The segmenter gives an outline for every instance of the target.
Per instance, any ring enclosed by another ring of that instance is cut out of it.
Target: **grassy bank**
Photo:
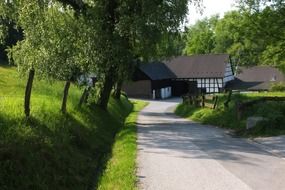
[[[226,100],[227,96],[225,95],[219,95],[218,109],[214,110],[207,108],[199,108],[192,106],[184,104],[180,104],[175,111],[177,115],[188,118],[195,121],[201,122],[201,123],[214,125],[234,130],[238,135],[247,136],[271,136],[285,134],[285,102],[264,102],[256,104],[245,112],[240,120],[237,119],[236,107],[235,106],[236,102],[243,102],[252,100],[267,96],[285,96],[285,93],[251,93],[247,94],[234,94],[228,108],[224,108],[223,104]],[[254,128],[250,130],[246,130],[246,119],[251,116],[261,116],[267,119],[267,120],[260,123]]]
[[[136,141],[137,137],[136,122],[138,113],[146,104],[145,102],[135,101],[134,104],[134,109],[131,113],[127,118],[124,126],[117,135],[114,146],[112,152],[112,156],[107,165],[107,168],[100,181],[99,186],[99,190],[131,190],[136,189],[136,160],[137,146]]]
[[[38,189],[36,190],[47,189],[61,190],[68,189],[85,190],[93,184],[95,175],[102,163],[102,157],[110,152],[116,132],[123,126],[125,119],[131,111],[133,106],[128,100],[124,99],[118,101],[111,99],[108,108],[108,113],[97,108],[90,109],[86,107],[78,108],[77,106],[82,91],[75,86],[71,87],[68,99],[68,114],[64,115],[60,113],[60,106],[64,84],[60,82],[49,83],[46,81],[40,81],[36,80],[33,87],[31,105],[31,111],[32,119],[28,124],[24,118],[23,109],[23,98],[25,83],[25,79],[18,76],[15,68],[0,66],[0,177],[0,190],[9,190],[18,189],[25,190]]]

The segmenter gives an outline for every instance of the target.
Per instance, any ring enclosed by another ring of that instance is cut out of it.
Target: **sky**
[[[235,8],[234,3],[235,5],[235,0],[203,0],[203,5],[204,7],[202,16],[199,12],[198,12],[193,4],[191,4],[189,8],[188,19],[188,23],[187,25],[191,24],[191,25],[195,23],[198,20],[218,13],[221,17],[223,16],[225,12],[232,10],[236,9]]]

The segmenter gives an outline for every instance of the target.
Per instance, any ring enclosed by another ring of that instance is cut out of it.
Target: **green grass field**
[[[238,135],[245,136],[271,136],[285,134],[285,102],[262,102],[255,105],[249,109],[245,112],[240,120],[237,119],[237,113],[235,104],[239,101],[242,102],[258,99],[258,98],[268,96],[278,96],[280,97],[285,96],[284,92],[267,92],[262,93],[235,94],[234,94],[228,108],[224,108],[223,103],[226,101],[227,95],[219,95],[218,108],[214,110],[207,108],[199,108],[192,106],[184,104],[180,104],[177,108],[175,112],[177,115],[188,118],[195,121],[201,122],[201,123],[214,125],[234,130]],[[250,130],[246,130],[246,119],[251,116],[261,116],[267,118],[267,121],[260,123],[254,128]]]
[[[91,109],[87,107],[78,108],[77,106],[82,91],[77,87],[72,85],[68,99],[67,114],[63,115],[60,111],[60,107],[64,84],[61,82],[50,83],[46,81],[41,81],[35,80],[32,92],[31,107],[31,121],[26,122],[23,112],[23,97],[26,80],[26,78],[18,75],[16,68],[0,65],[0,190],[12,190],[16,189],[27,190],[39,190],[43,189],[50,190],[68,190],[72,189],[81,190],[85,190],[95,184],[102,167],[107,160],[102,158],[111,152],[115,134],[119,129],[123,127],[125,119],[134,107],[128,100],[124,98],[120,101],[116,101],[111,98],[108,108],[108,112],[101,110],[95,107]]]

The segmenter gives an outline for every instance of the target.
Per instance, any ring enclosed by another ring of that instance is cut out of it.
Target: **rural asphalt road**
[[[146,190],[247,190],[251,189],[256,190],[280,190],[285,189],[285,160],[272,154],[251,142],[245,139],[234,138],[226,134],[224,130],[215,127],[203,125],[180,118],[176,116],[172,113],[174,107],[177,105],[178,99],[172,99],[165,101],[150,101],[150,103],[140,114],[138,120],[138,168],[137,175],[139,179],[139,188]]]

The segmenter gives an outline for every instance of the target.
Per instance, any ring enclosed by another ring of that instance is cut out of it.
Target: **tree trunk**
[[[79,106],[80,108],[84,102],[85,104],[87,100],[89,95],[90,87],[86,87],[88,88],[85,88],[83,93],[80,99]]]
[[[30,104],[31,94],[32,88],[35,72],[34,68],[30,69],[28,79],[26,86],[25,94],[24,105],[24,110],[26,118],[28,118],[30,115]]]
[[[70,81],[66,81],[64,89],[64,92],[62,101],[61,112],[65,114],[66,112],[67,99],[70,86]]]
[[[107,108],[108,103],[110,95],[112,90],[113,84],[112,74],[108,74],[108,75],[105,80],[103,84],[103,88],[100,92],[100,94],[98,102],[98,106],[104,110],[108,109]],[[108,73],[113,73],[111,72],[110,72]]]
[[[116,88],[114,94],[114,98],[120,100],[121,94],[122,84],[123,84],[122,80],[119,80],[116,85]]]
[[[100,92],[99,99],[97,103],[98,105],[101,109],[106,110],[114,82],[114,75],[118,72],[116,68],[115,67],[114,59],[112,54],[105,55],[104,56],[107,60],[107,64],[110,68],[108,70],[105,74],[106,74],[105,78],[103,82],[103,87]],[[105,41],[107,42],[105,43],[109,43],[108,40],[112,41],[114,38],[114,34],[116,22],[116,14],[115,14],[117,7],[117,0],[109,0],[107,1],[106,2],[106,13],[104,21],[103,27],[109,39]]]

